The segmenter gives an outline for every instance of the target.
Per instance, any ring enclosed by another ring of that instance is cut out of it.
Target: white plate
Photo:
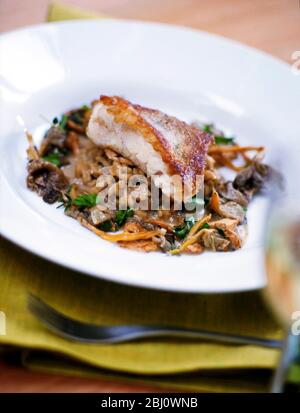
[[[26,171],[26,141],[16,120],[16,115],[22,116],[38,142],[46,125],[40,114],[50,120],[65,110],[88,102],[103,93],[122,95],[135,102],[160,109],[188,121],[198,119],[215,122],[227,132],[236,134],[243,143],[264,144],[271,149],[281,142],[287,145],[300,134],[299,113],[300,82],[288,66],[252,49],[216,36],[188,29],[158,24],[107,20],[103,21],[78,21],[39,25],[2,35],[0,45],[2,94],[0,132],[0,230],[4,236],[23,247],[47,259],[91,275],[127,284],[174,291],[205,292],[241,291],[262,288],[265,283],[262,249],[266,200],[261,197],[256,198],[249,208],[249,237],[243,249],[229,253],[205,253],[201,255],[174,257],[156,253],[144,254],[123,249],[100,239],[63,214],[62,210],[46,204],[35,194],[27,190],[25,183]]]

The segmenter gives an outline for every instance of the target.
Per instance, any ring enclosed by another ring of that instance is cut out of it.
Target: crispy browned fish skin
[[[196,190],[196,177],[203,175],[208,147],[213,141],[213,136],[171,116],[167,115],[158,110],[150,109],[137,105],[132,104],[128,101],[120,97],[116,96],[111,97],[102,95],[98,103],[104,105],[107,113],[111,115],[116,123],[126,126],[144,138],[161,158],[169,175],[179,175],[183,181],[189,185],[194,194]],[[142,165],[137,165],[149,176],[149,171]],[[95,141],[97,140],[93,134],[88,132],[91,139]],[[105,126],[105,119],[99,119],[99,122],[103,121],[102,126]],[[103,146],[110,146],[106,141]],[[116,150],[119,148],[113,147],[112,149]],[[129,154],[121,153],[125,156]],[[95,142],[101,145],[101,142]],[[92,122],[96,120],[92,118]],[[157,171],[158,176],[160,171]]]

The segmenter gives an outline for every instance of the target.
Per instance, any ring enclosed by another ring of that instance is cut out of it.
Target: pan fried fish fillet
[[[180,177],[183,183],[188,186],[191,194],[195,194],[198,190],[196,176],[203,176],[208,145],[214,140],[210,134],[204,132],[160,111],[147,108],[133,104],[123,98],[116,96],[111,97],[101,96],[99,102],[94,106],[91,118],[88,125],[87,132],[88,137],[96,144],[102,147],[111,149],[129,159],[148,176],[152,177],[154,183],[161,182],[166,178],[176,175]],[[162,187],[163,192],[173,195],[168,190]],[[176,187],[175,191],[178,195],[181,191]]]

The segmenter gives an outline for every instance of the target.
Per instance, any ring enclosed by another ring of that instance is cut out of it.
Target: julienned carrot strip
[[[161,235],[162,234],[158,231],[146,231],[134,233],[124,233],[126,232],[115,234],[110,234],[106,232],[100,230],[96,228],[85,220],[83,219],[79,219],[79,221],[83,226],[87,228],[93,232],[97,235],[104,239],[112,242],[127,241],[143,240],[152,238],[155,236]]]
[[[200,230],[190,238],[185,241],[178,249],[174,249],[169,252],[171,255],[175,255],[180,253],[184,251],[188,246],[194,244],[202,234],[202,231],[204,230]]]
[[[226,153],[239,152],[237,153],[252,151],[262,152],[265,148],[262,146],[257,147],[253,146],[246,146],[242,147],[237,145],[230,146],[226,146],[214,145],[209,148],[209,153]]]
[[[222,162],[222,166],[223,165],[236,172],[239,172],[246,168],[249,164],[250,163],[245,163],[245,164],[240,166],[234,165],[234,163],[226,157],[220,154],[219,163]]]
[[[204,216],[203,218],[195,223],[191,229],[188,235],[188,239],[189,238],[197,232],[205,223],[209,222],[211,218],[211,214]]]
[[[154,219],[150,219],[146,222],[148,222],[153,225],[157,225],[167,230],[167,232],[172,233],[173,233],[173,229],[171,225],[168,224],[163,221]]]

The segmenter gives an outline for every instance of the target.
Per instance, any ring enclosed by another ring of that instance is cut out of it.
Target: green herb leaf
[[[186,236],[188,232],[185,225],[181,226],[178,226],[173,229],[173,232],[175,236],[181,239],[185,238],[185,236]]]
[[[208,223],[204,223],[201,228],[202,229],[210,229],[210,225]]]
[[[82,106],[81,109],[82,110],[87,111],[85,110],[90,110],[91,108],[87,105],[86,104]]]
[[[115,219],[118,226],[120,226],[124,223],[126,219],[127,211],[125,210],[120,210],[116,212],[116,219]]]
[[[212,130],[213,124],[204,124],[204,127],[203,125],[202,130],[208,133],[213,133]]]
[[[220,135],[214,135],[215,141],[216,144],[218,145],[222,145],[222,144],[226,145],[230,145],[234,144],[234,137],[227,137]]]
[[[55,152],[51,153],[46,156],[42,157],[44,160],[52,163],[59,167],[62,165],[61,158],[61,154],[57,153],[58,152]]]
[[[63,114],[60,123],[59,121],[59,125],[62,129],[66,130],[67,127],[68,117],[66,114]]]
[[[222,134],[216,134],[215,131],[214,124],[204,124],[202,128],[202,130],[213,135],[214,135],[216,145],[227,145],[234,144],[235,137],[227,137]]]
[[[116,213],[115,221],[119,227],[120,226],[121,226],[126,222],[127,218],[132,217],[134,214],[134,212],[132,208],[130,208],[126,210],[118,210]]]
[[[186,219],[184,224],[180,226],[175,227],[173,230],[174,235],[179,238],[182,239],[186,237],[193,225],[194,225],[195,221],[194,217],[191,217]]]
[[[97,201],[97,194],[83,194],[81,195],[80,195],[73,200],[73,204],[80,207],[92,207],[96,205]]]
[[[111,220],[107,220],[97,226],[100,230],[107,232],[111,231],[113,227],[113,224]]]

